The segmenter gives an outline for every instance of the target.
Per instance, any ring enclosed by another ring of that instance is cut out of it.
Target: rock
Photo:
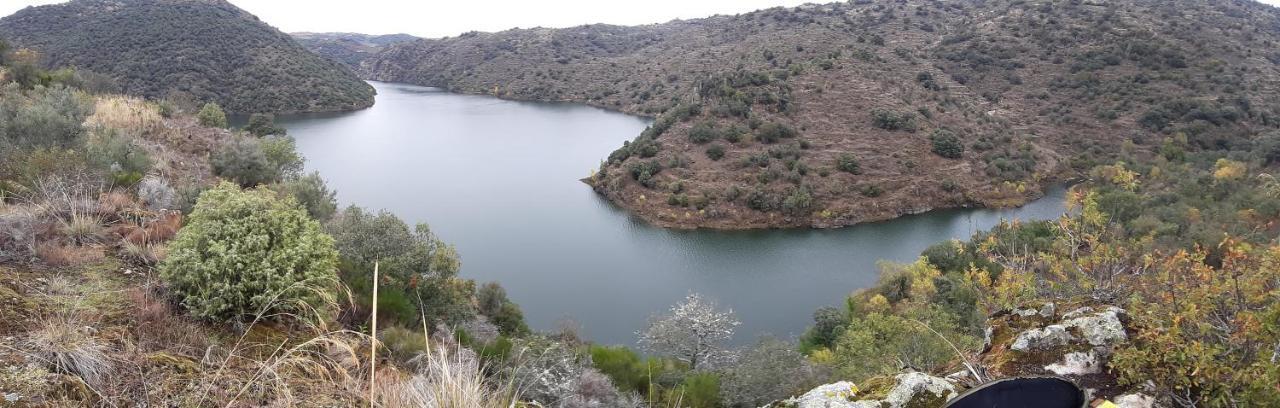
[[[1056,311],[1056,306],[1053,302],[1048,302],[1041,307],[1039,311],[1039,315],[1044,318],[1048,319],[1053,317]]]
[[[1072,352],[1065,355],[1062,362],[1050,364],[1044,368],[1048,371],[1058,375],[1083,375],[1100,373],[1102,369],[1102,364],[1100,358],[1096,352],[1091,350],[1083,352]]]
[[[1062,325],[1052,325],[1039,329],[1031,329],[1018,334],[1010,349],[1023,352],[1029,352],[1035,350],[1043,350],[1063,346],[1074,340],[1074,336],[1067,332],[1066,327]]]
[[[942,407],[946,401],[956,397],[958,393],[955,386],[947,380],[922,373],[912,372],[895,376],[892,382],[892,387],[887,390],[861,390],[853,383],[845,381],[819,386],[799,397],[781,403],[775,406],[802,408],[917,408]]]
[[[1029,317],[1037,315],[1039,313],[1038,310],[1031,308],[1018,308],[1013,311],[1014,314],[1023,317]]]
[[[14,403],[18,402],[21,398],[21,395],[20,395],[16,393],[7,393],[2,395],[4,399],[6,403]]]
[[[1134,393],[1132,394],[1127,394],[1116,397],[1112,402],[1119,408],[1153,408],[1155,405],[1155,398],[1141,393]]]
[[[1063,324],[1068,327],[1076,328],[1089,344],[1097,347],[1112,346],[1128,341],[1124,326],[1119,317],[1125,310],[1115,307],[1108,307],[1104,311],[1091,315],[1077,317],[1067,320]]]

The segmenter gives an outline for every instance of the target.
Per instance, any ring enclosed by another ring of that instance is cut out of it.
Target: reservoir
[[[355,204],[372,210],[385,209],[413,224],[424,221],[444,240],[456,246],[462,260],[461,276],[482,282],[498,281],[521,307],[532,329],[553,330],[563,321],[574,321],[585,338],[598,343],[635,345],[636,335],[651,315],[664,312],[690,292],[702,293],[734,311],[741,322],[735,340],[742,345],[765,333],[787,338],[803,333],[817,307],[842,305],[845,295],[876,282],[878,261],[911,262],[928,246],[951,239],[964,239],[1005,219],[1052,219],[1064,212],[1064,189],[1052,189],[1045,197],[1020,208],[1003,210],[971,209],[940,211],[832,230],[682,231],[655,228],[615,207],[581,183],[612,151],[645,129],[649,120],[581,105],[506,101],[490,97],[452,94],[433,88],[375,82],[377,101],[373,107],[355,112],[284,117],[279,121],[295,139],[309,171],[318,171],[336,191],[340,205]]]

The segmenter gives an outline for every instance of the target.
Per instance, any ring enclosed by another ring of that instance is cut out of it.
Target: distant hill
[[[322,56],[342,63],[353,69],[357,69],[363,61],[387,46],[392,44],[416,40],[419,38],[406,34],[372,35],[353,33],[315,33],[304,32],[290,34],[302,45],[308,49]]]
[[[1251,135],[1280,123],[1280,11],[1248,0],[990,0],[984,1],[858,0],[632,27],[593,25],[560,29],[521,29],[393,44],[365,63],[361,74],[370,79],[413,83],[516,99],[574,101],[658,118],[652,128],[613,154],[589,181],[604,196],[650,221],[664,226],[729,228],[844,225],[946,207],[1014,205],[1038,195],[1045,186],[1130,152],[1149,156],[1175,148],[1208,149],[1251,143]]]
[[[238,113],[269,112],[331,111],[361,108],[373,104],[374,90],[345,67],[309,52],[287,35],[260,21],[254,16],[223,0],[74,0],[67,3],[27,8],[0,20],[0,35],[16,45],[35,49],[44,55],[44,63],[49,66],[76,66],[116,78],[127,93],[156,98],[177,94],[199,101],[217,101],[228,111]]]

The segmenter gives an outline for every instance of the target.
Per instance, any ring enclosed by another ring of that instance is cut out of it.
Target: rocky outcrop
[[[1117,347],[1129,341],[1125,326],[1126,317],[1123,309],[1112,306],[1086,306],[1071,308],[1069,312],[1058,315],[1059,305],[1048,303],[1036,307],[1022,308],[993,316],[990,320],[987,349],[981,357],[981,362],[989,371],[989,378],[1051,375],[1060,376],[1074,381],[1094,397],[1112,397],[1123,392],[1106,368],[1111,356]]]
[[[844,381],[820,386],[797,398],[775,404],[779,408],[915,408],[940,407],[947,401],[958,396],[957,387],[948,380],[917,372],[899,374],[893,378],[883,377],[874,378],[865,382],[862,387],[850,382]]]

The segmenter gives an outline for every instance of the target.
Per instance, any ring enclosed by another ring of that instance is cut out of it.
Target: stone
[[[940,407],[947,401],[959,395],[954,384],[944,379],[921,373],[913,372],[894,376],[894,385],[882,398],[858,400],[859,397],[872,398],[876,396],[862,394],[855,384],[845,381],[819,386],[799,397],[783,402],[780,406],[800,408],[899,408]]]
[[[1048,302],[1041,307],[1039,311],[1039,315],[1044,318],[1048,319],[1053,317],[1056,311],[1056,305],[1052,302]]]
[[[1031,329],[1020,333],[1010,347],[1013,351],[1028,352],[1035,350],[1043,350],[1063,346],[1074,340],[1074,336],[1069,333],[1064,325],[1051,325],[1041,329]]]
[[[1141,393],[1134,393],[1132,394],[1127,394],[1116,397],[1112,402],[1119,408],[1153,408],[1155,405],[1155,398]]]
[[[16,393],[6,393],[2,395],[6,403],[15,403],[21,400],[21,395]]]
[[[1077,329],[1089,344],[1098,347],[1113,346],[1127,341],[1127,335],[1119,316],[1124,313],[1123,309],[1115,307],[1109,307],[1104,310],[1095,314],[1073,318],[1064,322],[1065,326]]]
[[[1083,375],[1100,373],[1102,370],[1102,363],[1100,358],[1096,352],[1091,350],[1083,352],[1072,352],[1065,355],[1062,362],[1054,363],[1044,367],[1045,369],[1057,375]]]

